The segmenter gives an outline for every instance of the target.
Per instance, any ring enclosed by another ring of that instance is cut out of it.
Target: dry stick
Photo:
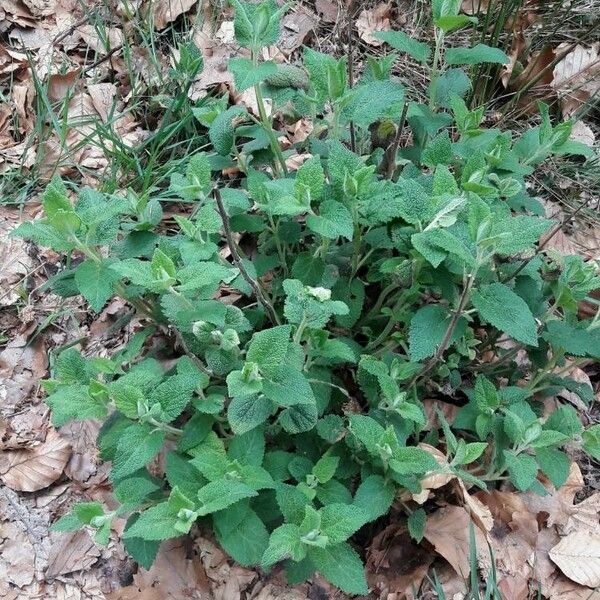
[[[279,325],[280,321],[273,307],[256,280],[251,277],[244,265],[238,252],[231,229],[228,215],[223,204],[219,190],[215,187],[214,195],[219,213],[223,222],[223,226],[227,242],[232,255],[233,260],[240,273],[252,289],[257,300],[263,307],[272,323]]]
[[[429,372],[441,359],[446,349],[449,344],[455,329],[460,318],[468,301],[469,297],[475,278],[476,273],[471,273],[461,295],[458,306],[453,316],[442,341],[435,354],[424,366],[410,381],[407,387],[410,388],[421,378]]]
[[[395,137],[391,145],[386,149],[382,163],[384,177],[389,180],[393,178],[396,168],[396,156],[404,129],[404,125],[408,108],[408,103],[405,99],[398,127]]]

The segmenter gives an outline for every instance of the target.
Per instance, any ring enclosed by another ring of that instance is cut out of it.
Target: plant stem
[[[430,372],[441,359],[451,340],[458,322],[461,317],[470,297],[470,293],[472,289],[479,266],[478,260],[472,273],[468,275],[467,281],[459,300],[458,307],[454,313],[443,338],[435,354],[411,380],[406,387],[411,388],[420,379],[425,375]]]
[[[271,121],[266,112],[262,91],[260,87],[260,83],[256,83],[254,87],[261,124],[266,133],[270,143],[271,149],[277,161],[275,164],[277,170],[281,172],[284,176],[287,175],[287,168],[283,154]],[[257,54],[254,50],[252,53],[252,62],[256,68],[258,65],[258,58]]]
[[[231,252],[233,260],[240,273],[252,289],[257,300],[263,307],[272,323],[279,325],[280,321],[271,303],[256,280],[251,277],[245,267],[238,252],[231,229],[228,215],[223,204],[219,190],[215,187],[214,194],[218,211],[222,219],[224,231],[227,243]]]
[[[437,82],[441,71],[440,67],[441,55],[444,39],[444,31],[435,27],[435,47],[431,73],[429,108],[434,111],[436,103]]]

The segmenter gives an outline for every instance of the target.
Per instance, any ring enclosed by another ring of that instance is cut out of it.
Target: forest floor
[[[8,235],[20,222],[40,216],[40,191],[54,173],[110,192],[126,188],[137,144],[159,133],[166,97],[179,92],[168,80],[177,42],[191,38],[204,53],[205,67],[187,93],[192,102],[217,89],[253,110],[252,92],[236,93],[225,61],[236,52],[231,11],[223,1],[165,0],[120,2],[109,0],[1,0],[0,11],[0,600],[50,599],[143,600],[207,599],[310,600],[345,597],[320,578],[292,589],[277,570],[268,575],[232,563],[206,531],[163,544],[152,569],[140,569],[127,556],[115,530],[108,547],[99,547],[86,531],[53,534],[48,527],[76,501],[95,500],[112,503],[106,465],[99,460],[95,442],[101,423],[88,420],[53,428],[40,384],[61,349],[81,344],[87,354],[104,356],[124,345],[141,324],[121,300],[115,299],[94,317],[77,298],[65,299],[50,293],[44,284],[59,269],[59,255]],[[549,582],[547,596],[552,600],[584,600],[600,596],[565,577],[547,556],[558,535],[573,528],[578,520],[597,524],[600,511],[600,470],[586,458],[576,457],[568,483],[559,491],[539,499],[527,494],[498,492],[495,505],[482,512],[481,519],[496,517],[496,533],[504,538],[503,553],[494,557],[499,569],[511,574],[513,588],[505,590],[506,598],[522,599],[528,583],[523,565],[535,563],[537,575]],[[500,85],[489,100],[488,120],[499,119],[503,95],[534,82],[505,117],[517,126],[537,118],[535,100],[553,101],[559,114],[576,117],[575,138],[597,148],[598,116],[591,108],[600,91],[600,44],[577,43],[563,59],[551,64],[568,42],[559,36],[540,43],[537,13],[540,3],[527,1],[506,36],[512,64],[507,66]],[[391,524],[376,536],[365,552],[373,599],[438,598],[432,568],[447,598],[464,599],[464,574],[470,568],[468,514],[462,507],[444,506],[443,497],[420,547],[411,541],[402,525]],[[375,30],[400,29],[419,34],[423,0],[400,0],[390,3],[318,1],[296,3],[285,17],[279,44],[268,51],[275,61],[292,61],[304,43],[339,55],[353,53],[357,71],[366,52],[383,53],[385,48],[371,35]],[[537,176],[540,194],[551,217],[565,220],[565,228],[549,243],[557,252],[582,254],[587,260],[600,260],[600,229],[597,210],[600,202],[600,162],[598,158],[583,169],[562,159],[553,163]],[[412,63],[399,77],[415,96],[424,95],[428,74]],[[533,548],[523,531],[541,510],[549,514],[551,527]],[[599,400],[599,366],[589,363],[576,372],[581,381],[591,383]],[[305,136],[308,123],[302,119],[281,132],[292,143]],[[176,163],[181,149],[165,142],[162,156]],[[585,407],[572,395],[588,422],[599,420],[596,407]],[[157,187],[169,176],[169,165],[160,163],[155,174]],[[583,202],[588,206],[572,221],[565,217]],[[523,69],[516,85],[510,71],[518,63]],[[600,552],[590,558],[590,568],[600,569]],[[473,10],[471,0],[462,3],[465,11]],[[593,315],[596,307],[581,306]],[[116,530],[125,522],[115,519]],[[158,336],[154,344],[167,343]]]

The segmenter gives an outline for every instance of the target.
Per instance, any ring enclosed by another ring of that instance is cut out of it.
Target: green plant
[[[102,458],[112,462],[111,479],[119,508],[108,512],[100,503],[81,503],[54,525],[58,531],[92,526],[99,542],[107,542],[114,515],[130,514],[123,536],[128,551],[143,566],[151,565],[161,540],[188,533],[197,521],[211,526],[222,547],[241,564],[269,568],[284,560],[289,581],[301,582],[317,570],[340,589],[356,595],[368,592],[361,559],[348,541],[364,525],[388,514],[400,489],[419,494],[423,475],[449,470],[469,484],[483,488],[507,476],[519,490],[540,490],[539,470],[558,487],[567,479],[569,461],[562,445],[580,442],[591,455],[600,456],[600,433],[593,427],[584,432],[574,408],[563,404],[549,416],[543,414],[542,399],[566,388],[590,402],[592,389],[569,378],[570,360],[599,356],[599,320],[578,321],[576,304],[600,284],[595,268],[578,258],[535,252],[538,239],[552,227],[525,186],[525,178],[550,154],[584,152],[569,139],[570,122],[553,126],[545,109],[542,124],[513,141],[512,133],[481,129],[482,110],[470,110],[456,93],[446,102],[452,112],[441,111],[436,92],[429,107],[410,102],[383,62],[374,61],[355,88],[348,88],[345,62],[307,48],[303,68],[259,61],[260,47],[277,39],[281,11],[273,0],[255,4],[236,2],[235,35],[251,56],[230,61],[236,87],[255,87],[259,117],[218,98],[194,108],[194,116],[206,128],[214,152],[192,154],[162,193],[181,202],[187,216],[176,215],[177,230],[163,228],[161,202],[150,194],[104,194],[83,188],[72,205],[66,185],[56,178],[43,193],[44,219],[22,224],[15,233],[65,255],[64,267],[50,283],[63,296],[82,294],[96,313],[116,294],[131,303],[150,324],[111,358],[85,357],[72,347],[58,355],[52,378],[43,382],[57,427],[72,419],[105,419],[98,441]],[[292,176],[276,137],[274,113],[313,115],[314,132],[305,145],[313,155]],[[183,354],[166,371],[143,351],[156,326],[174,337]],[[426,396],[449,398],[463,406],[452,425],[440,415],[440,429],[429,429],[422,399]],[[368,147],[369,126],[397,122],[390,151]],[[439,30],[458,23],[454,2],[433,6]],[[213,175],[233,164],[241,171],[239,186],[227,187]],[[415,139],[413,148],[403,148],[398,168],[399,141],[405,115]],[[426,513],[416,510],[408,521],[413,536],[422,536]],[[164,452],[164,478],[151,475],[147,464]],[[443,447],[449,460],[441,465],[421,442]],[[351,121],[358,132],[356,154],[344,145]],[[492,363],[484,358],[502,335],[513,343],[498,348]],[[234,303],[221,299],[225,286],[239,295]]]

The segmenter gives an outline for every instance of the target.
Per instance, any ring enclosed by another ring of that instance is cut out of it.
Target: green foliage
[[[434,51],[396,31],[378,34],[391,46],[432,67],[430,105],[419,104],[389,75],[394,59],[370,60],[365,76],[350,90],[346,61],[306,48],[303,68],[260,61],[260,48],[275,43],[283,10],[272,0],[256,3],[234,1],[236,38],[251,54],[228,63],[238,90],[254,87],[261,117],[213,98],[194,113],[206,131],[206,145],[172,173],[168,190],[150,189],[144,197],[108,195],[82,189],[73,203],[63,182],[53,179],[43,196],[44,218],[20,226],[14,233],[65,255],[64,270],[53,281],[57,293],[82,296],[96,313],[116,294],[132,304],[141,318],[158,326],[136,334],[125,348],[108,358],[85,357],[72,348],[62,352],[53,365],[52,378],[43,383],[55,426],[82,419],[105,419],[98,441],[102,459],[110,462],[116,510],[108,511],[98,503],[79,505],[54,525],[58,530],[92,527],[99,542],[107,543],[113,516],[129,515],[123,536],[128,552],[146,568],[152,563],[161,540],[187,534],[197,521],[212,529],[223,548],[241,564],[270,568],[284,560],[290,581],[302,580],[317,571],[348,594],[367,594],[367,582],[352,537],[366,525],[386,516],[399,493],[420,493],[422,479],[446,468],[472,486],[485,488],[507,478],[519,490],[537,490],[540,472],[559,487],[568,477],[569,459],[562,446],[575,443],[599,460],[600,434],[595,425],[584,431],[574,408],[564,404],[547,416],[541,402],[565,389],[590,402],[592,389],[567,377],[566,359],[599,357],[598,319],[578,320],[577,304],[599,285],[595,267],[576,258],[537,253],[538,240],[554,224],[532,213],[526,180],[542,160],[554,153],[581,152],[569,140],[571,123],[552,125],[548,111],[542,107],[542,124],[513,141],[511,132],[482,129],[483,109],[470,110],[462,99],[471,85],[464,70],[445,66],[505,62],[500,51],[482,46],[441,51],[445,34],[473,22],[459,12],[460,0],[433,1]],[[290,172],[271,119],[263,108],[267,96],[277,112],[310,116],[315,131],[295,149],[313,154],[296,172]],[[380,148],[370,147],[373,132],[395,134],[404,113],[414,144],[392,158],[390,177]],[[447,394],[463,404],[453,422],[428,419],[422,401]],[[418,508],[408,516],[408,531],[417,542],[423,538],[427,512]],[[162,224],[164,194],[182,203],[174,223]],[[227,188],[218,173],[235,165],[240,182]],[[423,441],[441,446],[449,464],[441,466]],[[181,54],[191,69],[201,66],[197,56]],[[150,347],[166,359],[160,362],[145,355]],[[510,337],[513,350],[495,342]],[[165,349],[168,332],[178,344]],[[353,126],[355,151],[350,149],[350,122]],[[156,344],[145,344],[154,334],[162,336]]]

